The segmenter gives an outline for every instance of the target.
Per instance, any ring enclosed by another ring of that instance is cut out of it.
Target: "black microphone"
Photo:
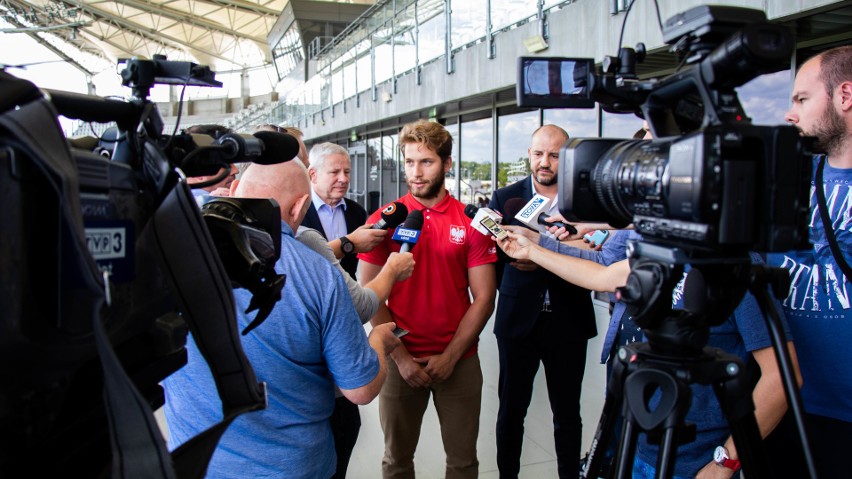
[[[504,207],[505,218],[507,218],[507,221],[513,221],[522,225],[527,226],[515,219],[515,216],[522,210],[526,203],[527,202],[520,198],[510,198],[505,202]]]
[[[472,219],[475,217],[479,209],[480,208],[472,204],[467,204],[464,209],[464,214],[468,217]]]
[[[403,253],[411,251],[419,238],[424,221],[423,213],[419,210],[413,210],[408,215],[403,225],[397,227],[392,237],[396,241],[402,243],[400,251]]]
[[[527,202],[520,198],[512,198],[507,200],[504,206],[505,212],[507,217],[515,218],[516,215],[523,209]],[[552,222],[546,221],[544,218],[544,214],[539,214],[536,219],[538,224],[548,227],[556,226],[557,227],[563,227],[571,234],[577,234],[577,229],[572,225],[560,221]],[[521,223],[528,227],[530,227],[522,222]]]
[[[383,209],[381,213],[381,219],[374,224],[370,229],[386,229],[395,228],[403,222],[409,214],[406,206],[399,202],[392,202]]]

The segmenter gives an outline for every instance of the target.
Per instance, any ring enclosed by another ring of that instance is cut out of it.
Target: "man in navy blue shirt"
[[[848,453],[852,440],[852,370],[848,356],[849,346],[852,342],[852,310],[848,289],[848,278],[829,246],[828,229],[833,232],[840,253],[848,264],[852,259],[852,123],[852,46],[847,45],[822,52],[802,65],[796,76],[792,96],[792,106],[784,118],[806,135],[817,137],[819,151],[825,153],[814,158],[814,176],[823,167],[823,182],[818,186],[814,177],[811,201],[810,234],[813,249],[769,256],[770,264],[789,269],[791,280],[790,292],[783,304],[799,353],[804,382],[802,394],[811,449],[820,477],[850,477]],[[817,188],[824,190],[830,226],[823,223],[817,199]],[[790,470],[789,457],[797,451],[785,454],[786,471]],[[789,438],[781,442],[798,444],[796,439]]]

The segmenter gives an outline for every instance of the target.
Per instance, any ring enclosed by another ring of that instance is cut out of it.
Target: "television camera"
[[[663,39],[683,60],[677,72],[662,79],[640,80],[635,65],[645,57],[645,47],[621,48],[617,57],[607,57],[598,68],[592,58],[521,57],[518,62],[518,106],[588,108],[598,103],[605,112],[633,113],[647,121],[655,139],[649,141],[596,138],[571,138],[561,149],[558,170],[560,212],[571,221],[605,222],[619,229],[632,225],[644,240],[628,245],[631,274],[617,294],[644,333],[648,343],[629,345],[618,351],[601,420],[582,477],[598,477],[603,462],[601,451],[611,439],[617,414],[625,415],[615,463],[614,477],[629,477],[639,429],[660,443],[656,477],[669,477],[674,469],[676,446],[694,439],[695,429],[681,423],[689,405],[689,383],[712,384],[726,415],[748,477],[765,477],[769,470],[752,410],[751,393],[740,358],[706,347],[710,327],[723,324],[750,289],[763,310],[783,375],[789,404],[800,419],[801,406],[780,324],[766,285],[779,297],[786,295],[787,273],[752,264],[751,252],[776,252],[807,248],[810,180],[810,142],[790,126],[753,126],[743,110],[735,88],[760,75],[789,68],[794,48],[794,37],[784,26],[770,23],[762,11],[735,7],[701,6],[673,16],[663,24]],[[690,265],[687,287],[694,293],[686,310],[672,310],[672,292]],[[656,409],[649,405],[651,390],[664,391]]]
[[[297,156],[298,140],[282,133],[228,134],[216,139],[183,133],[163,134],[163,119],[147,95],[155,84],[221,86],[209,68],[156,56],[152,60],[134,59],[123,61],[122,83],[133,91],[128,101],[45,90],[0,70],[0,184],[7,213],[0,236],[0,254],[7,259],[0,267],[4,318],[0,323],[0,379],[4,384],[0,396],[0,476],[64,475],[71,471],[84,476],[202,477],[220,435],[239,413],[265,408],[265,384],[259,383],[239,341],[232,287],[245,287],[253,292],[252,308],[260,310],[253,327],[263,320],[279,297],[286,278],[273,270],[280,251],[280,213],[274,200],[213,199],[200,210],[184,176],[212,175],[236,162],[279,163]],[[186,364],[186,330],[191,331],[212,370],[223,406],[223,421],[169,455],[151,411],[164,403],[160,381]],[[56,117],[60,114],[69,118],[117,125],[101,138],[65,139]]]

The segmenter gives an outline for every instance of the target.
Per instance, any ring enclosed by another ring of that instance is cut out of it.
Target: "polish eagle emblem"
[[[465,242],[466,228],[463,226],[451,225],[450,232],[450,241],[457,244],[464,244]]]

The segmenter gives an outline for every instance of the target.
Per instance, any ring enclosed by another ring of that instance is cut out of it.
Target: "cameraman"
[[[800,353],[804,384],[802,394],[811,449],[819,475],[824,478],[849,477],[849,448],[852,443],[852,370],[849,366],[848,349],[852,341],[852,311],[847,293],[848,281],[852,278],[848,264],[851,258],[852,176],[852,44],[825,51],[805,62],[797,73],[792,94],[792,105],[784,119],[799,129],[803,135],[816,137],[818,150],[826,154],[814,157],[810,222],[810,239],[814,249],[769,256],[769,263],[788,269],[792,281],[788,295],[783,304]],[[799,457],[800,451],[795,449],[784,455],[785,464],[793,457]],[[798,445],[798,440],[791,437],[780,441]],[[817,184],[819,169],[822,169],[822,184]],[[818,199],[820,190],[824,193],[826,202]]]
[[[255,368],[258,380],[268,383],[268,409],[239,416],[223,435],[209,465],[208,477],[268,477],[330,478],[336,471],[334,443],[329,422],[334,406],[334,384],[338,385],[346,397],[356,404],[367,404],[379,393],[386,374],[386,357],[400,342],[392,333],[394,323],[374,327],[368,339],[357,317],[341,274],[328,262],[297,241],[293,235],[304,215],[310,200],[309,183],[305,167],[297,160],[275,165],[249,165],[235,191],[238,196],[275,199],[280,204],[282,221],[281,252],[275,270],[288,276],[280,299],[266,321],[242,339],[246,355]],[[210,372],[191,337],[187,340],[188,364],[164,381],[167,399],[165,410],[170,433],[169,448],[173,449],[221,419],[221,406]],[[243,329],[252,319],[244,312],[251,299],[247,290],[234,290],[239,326]]]
[[[738,356],[746,363],[749,352],[760,369],[761,376],[753,391],[756,418],[762,438],[769,434],[783,416],[787,407],[780,376],[768,332],[753,297],[748,293],[734,312],[722,325],[711,328],[708,346],[717,347]],[[711,386],[692,384],[693,401],[685,420],[697,425],[696,441],[679,446],[676,452],[675,477],[722,478],[732,477],[736,471],[713,462],[714,450],[719,446],[724,447],[729,458],[736,460],[738,456],[726,422]],[[626,283],[631,267],[626,259],[607,266],[594,261],[560,254],[565,247],[557,244],[560,253],[546,249],[527,238],[525,229],[506,225],[510,237],[497,243],[510,257],[521,259],[528,259],[556,274],[565,280],[588,289],[613,292]],[[654,466],[658,448],[641,439],[638,443],[633,478],[654,478]],[[787,344],[797,372],[796,358],[792,342]],[[683,297],[682,293],[673,299],[673,304]],[[612,239],[603,246],[611,245]]]

